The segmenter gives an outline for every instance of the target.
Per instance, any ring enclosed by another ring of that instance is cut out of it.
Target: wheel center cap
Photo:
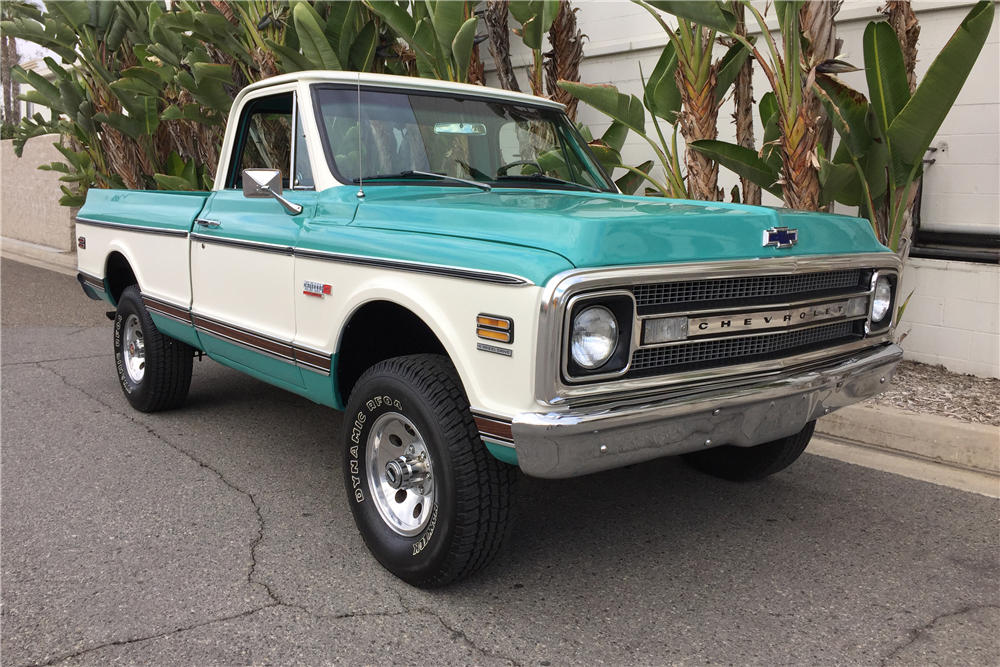
[[[387,463],[385,473],[387,482],[391,488],[398,490],[401,486],[404,472],[399,462],[394,460]]]
[[[130,343],[129,348],[129,354],[133,356],[135,355],[135,347],[134,343]]]

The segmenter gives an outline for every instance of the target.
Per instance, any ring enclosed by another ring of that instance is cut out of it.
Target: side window
[[[242,189],[242,172],[246,169],[276,169],[282,171],[283,187],[288,188],[292,146],[292,114],[294,98],[293,92],[251,100],[243,107],[226,187]]]
[[[295,159],[295,166],[292,187],[294,189],[313,189],[315,185],[311,168],[304,128],[302,122],[301,113],[297,110],[296,118]]]

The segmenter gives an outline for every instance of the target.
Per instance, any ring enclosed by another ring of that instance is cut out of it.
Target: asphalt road
[[[340,483],[339,414],[205,360],[198,362],[185,408],[147,416],[130,410],[116,383],[111,354],[111,327],[100,302],[88,301],[71,277],[4,260],[2,266],[0,549],[3,665],[524,665],[989,665],[1000,665],[1000,503],[992,499],[807,454],[791,468],[761,483],[739,485],[702,477],[672,459],[572,480],[552,482],[523,478],[518,521],[508,549],[492,567],[464,583],[430,593],[396,581],[369,556],[354,526]]]

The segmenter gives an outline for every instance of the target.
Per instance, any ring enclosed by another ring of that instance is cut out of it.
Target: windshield
[[[564,114],[560,111],[480,98],[465,98],[419,91],[395,92],[362,88],[360,104],[360,138],[358,88],[318,86],[315,91],[317,118],[328,161],[335,177],[343,183],[358,182],[359,174],[366,180],[448,185],[461,185],[453,181],[429,178],[429,174],[471,180],[502,187],[535,187],[616,191]],[[426,179],[417,172],[426,172]]]

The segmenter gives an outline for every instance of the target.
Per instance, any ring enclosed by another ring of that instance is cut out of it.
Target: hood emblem
[[[763,232],[763,247],[773,246],[779,249],[789,248],[797,244],[798,240],[798,233],[797,229],[790,229],[786,227],[773,227]]]

